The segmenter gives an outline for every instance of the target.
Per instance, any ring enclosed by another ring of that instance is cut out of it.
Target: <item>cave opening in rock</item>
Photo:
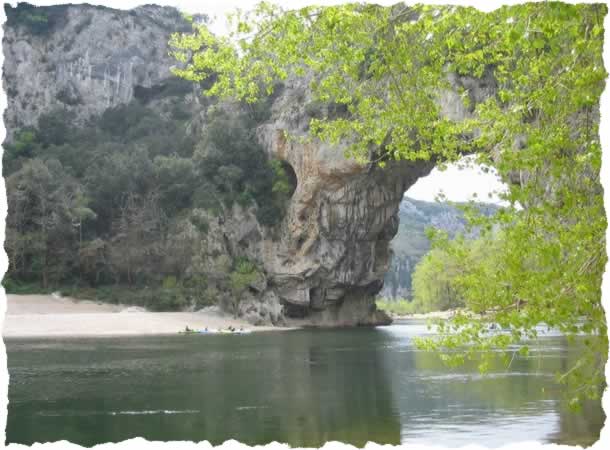
[[[283,172],[286,177],[289,187],[288,193],[289,197],[292,197],[297,188],[298,180],[297,176],[294,169],[291,164],[284,160],[280,160],[280,166]]]
[[[283,302],[283,307],[284,315],[289,318],[297,319],[301,319],[306,318],[309,312],[307,305],[299,305],[287,302]]]

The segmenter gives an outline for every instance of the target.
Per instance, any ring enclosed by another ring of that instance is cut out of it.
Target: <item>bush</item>
[[[241,299],[242,294],[254,283],[258,280],[261,275],[256,265],[251,261],[245,258],[238,258],[234,263],[234,267],[229,277],[229,283],[233,296],[233,303],[232,305],[235,313],[237,310],[237,306]]]
[[[208,221],[204,218],[197,214],[194,213],[189,216],[189,219],[192,224],[200,233],[207,234],[209,230],[209,225]]]
[[[24,27],[31,33],[35,35],[42,35],[50,33],[55,27],[60,25],[65,19],[67,7],[64,5],[59,5],[41,8],[27,3],[19,3],[15,8],[9,4],[5,4],[5,11],[7,18],[7,24],[10,26],[20,26]]]
[[[147,308],[153,311],[157,311],[161,312],[166,311],[179,311],[188,306],[188,302],[185,297],[181,289],[177,288],[164,288],[156,290],[152,290],[146,299]]]
[[[99,120],[99,127],[104,131],[114,136],[119,136],[124,137],[129,130],[137,126],[142,120],[150,115],[151,111],[146,108],[136,101],[134,101],[126,105],[122,105],[112,108],[107,109],[102,115]]]
[[[376,304],[379,309],[389,313],[401,316],[413,314],[420,313],[424,312],[419,304],[415,302],[405,299],[395,300],[383,299],[377,299]]]
[[[177,280],[175,276],[173,275],[168,275],[170,276],[166,276],[163,280],[162,287],[165,289],[171,289],[176,288],[177,284]]]
[[[282,212],[276,205],[269,203],[265,203],[257,209],[256,216],[258,221],[261,225],[268,226],[273,226],[280,222],[282,217]]]
[[[264,151],[254,136],[254,122],[245,115],[230,117],[223,110],[210,115],[210,120],[203,141],[196,151],[195,156],[196,166],[204,182],[194,195],[196,206],[213,210],[219,199],[229,208],[235,201],[245,207],[253,202],[258,206],[257,217],[262,225],[273,226],[280,222],[285,212],[287,203],[296,186],[296,178],[293,171],[278,161],[269,161]]]
[[[15,294],[19,295],[34,294],[48,294],[54,290],[50,288],[42,288],[39,282],[26,281],[15,279],[7,275],[3,280],[2,284],[7,294]]]
[[[57,100],[65,105],[74,106],[82,103],[82,99],[75,93],[70,91],[68,88],[64,88],[59,91],[56,95]]]
[[[38,137],[42,145],[46,147],[50,145],[61,145],[69,140],[73,131],[73,125],[75,117],[75,113],[62,108],[57,108],[51,112],[41,115],[38,120]]]

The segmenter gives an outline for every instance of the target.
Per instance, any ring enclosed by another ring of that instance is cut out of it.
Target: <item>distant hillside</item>
[[[401,204],[399,213],[400,223],[398,232],[391,244],[393,254],[390,268],[385,277],[383,290],[379,293],[379,297],[396,298],[411,298],[411,275],[419,260],[426,254],[430,247],[430,243],[424,231],[430,226],[447,231],[451,237],[465,230],[466,223],[462,211],[452,204],[422,201],[405,197]],[[481,203],[480,208],[485,214],[491,215],[499,208],[495,205]]]

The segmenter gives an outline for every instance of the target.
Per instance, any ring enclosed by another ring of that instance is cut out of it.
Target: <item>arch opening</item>
[[[399,206],[398,217],[398,230],[390,243],[390,261],[384,277],[384,287],[376,297],[391,300],[413,300],[412,276],[418,263],[431,248],[425,230],[429,227],[439,228],[448,232],[451,238],[457,233],[465,231],[466,223],[462,212],[453,203],[464,203],[474,200],[491,213],[504,204],[500,195],[508,189],[507,185],[501,181],[495,169],[477,164],[474,155],[468,155],[442,169],[436,166],[428,175],[417,180],[405,193]]]

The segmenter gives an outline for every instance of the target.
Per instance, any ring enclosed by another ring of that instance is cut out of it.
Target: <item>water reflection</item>
[[[338,440],[362,446],[369,440],[395,444],[400,443],[400,424],[393,405],[387,375],[380,358],[383,347],[369,341],[370,332],[338,333],[333,331],[254,335],[243,338],[231,336],[104,340],[90,344],[85,341],[57,341],[55,347],[40,349],[37,342],[7,342],[11,376],[7,441],[29,444],[36,441],[67,439],[88,446],[101,442],[116,441],[138,436],[153,440],[208,440],[216,445],[232,437],[251,445],[275,441],[288,442],[294,446],[320,446],[328,440]]]
[[[553,375],[571,355],[558,337],[545,338],[529,358],[515,358],[509,370],[499,360],[491,368],[489,376],[480,376],[474,366],[449,370],[435,355],[415,350],[410,343],[413,336],[428,332],[422,322],[376,329],[299,331],[238,336],[183,336],[156,338],[38,341],[7,341],[10,378],[7,441],[27,444],[65,439],[87,446],[142,436],[150,440],[207,440],[216,445],[232,438],[251,445],[280,441],[295,446],[318,447],[333,439],[361,447],[368,441],[393,444],[420,443],[456,446],[474,442],[493,447],[525,439],[587,445],[596,440],[604,418],[598,401],[580,414],[567,413],[561,406],[559,389],[541,390],[553,383]]]
[[[401,442],[407,443],[437,444],[452,447],[466,445],[474,441],[488,447],[497,447],[511,442],[526,441],[550,442],[589,445],[597,440],[605,418],[600,401],[588,402],[581,413],[569,412],[562,401],[562,386],[556,385],[554,374],[571,367],[579,353],[579,345],[569,346],[563,337],[551,332],[544,339],[530,343],[531,351],[528,357],[517,356],[507,365],[499,355],[491,364],[488,373],[480,374],[475,362],[452,369],[447,368],[435,354],[411,349],[400,358],[390,357],[393,390],[401,415]],[[386,330],[397,346],[403,344],[422,332],[421,323],[414,326],[410,323],[402,326],[390,327]]]

